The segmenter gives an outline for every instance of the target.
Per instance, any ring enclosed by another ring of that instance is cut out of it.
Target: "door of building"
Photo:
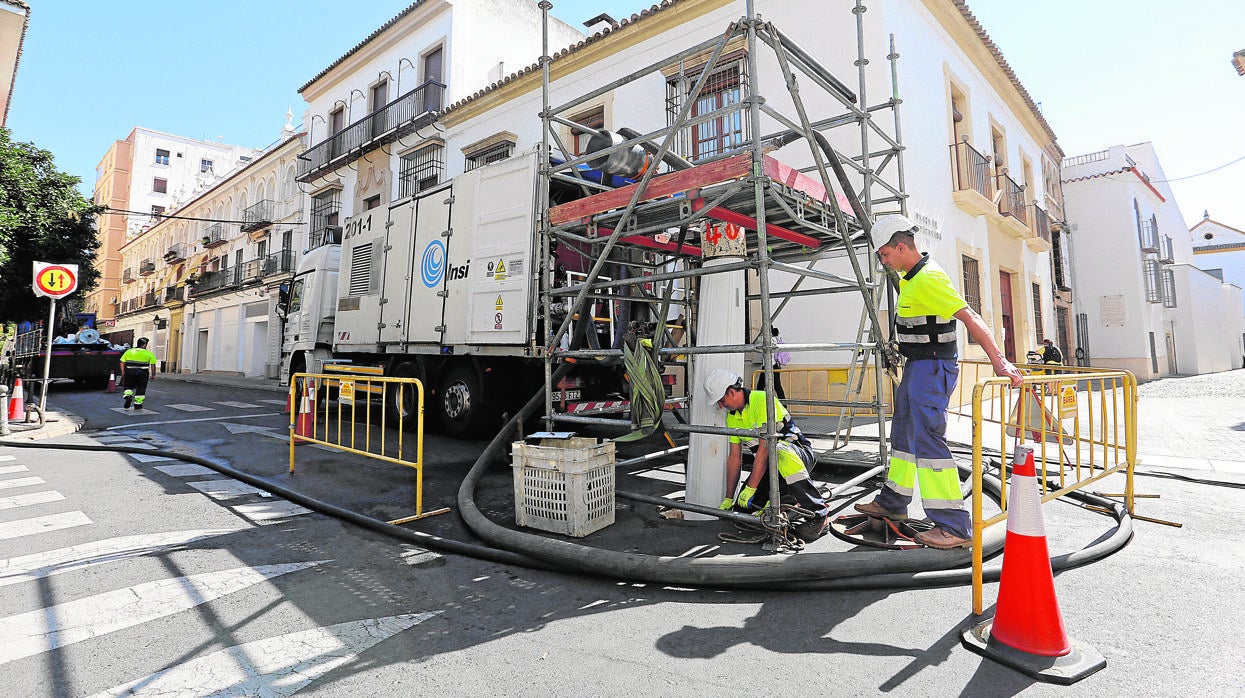
[[[1169,375],[1174,375],[1178,374],[1178,365],[1176,353],[1176,347],[1173,333],[1166,333],[1166,346],[1168,369]]]
[[[1004,352],[1008,361],[1015,362],[1016,356],[1013,315],[1012,294],[1012,275],[1008,272],[1000,270],[999,274],[1001,315],[1001,324],[1004,332],[1003,343]]]

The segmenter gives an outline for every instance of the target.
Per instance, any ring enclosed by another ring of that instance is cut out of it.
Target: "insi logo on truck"
[[[467,278],[470,261],[458,266],[448,266],[446,258],[446,249],[444,243],[439,240],[433,240],[426,246],[421,259],[421,278],[425,286],[429,288],[436,288],[445,277],[448,269],[448,280],[453,281]]]

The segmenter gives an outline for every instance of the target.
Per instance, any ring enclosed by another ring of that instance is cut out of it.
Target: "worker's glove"
[[[730,510],[735,503],[735,499],[732,497],[728,497],[723,500],[719,507],[719,510]]]
[[[752,499],[756,492],[755,488],[744,485],[741,489],[735,502],[742,508],[749,508]]]

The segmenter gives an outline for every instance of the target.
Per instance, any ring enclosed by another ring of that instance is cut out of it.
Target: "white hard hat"
[[[742,378],[731,370],[719,368],[714,370],[708,374],[703,384],[705,391],[713,401],[717,401],[724,397],[727,389],[733,386],[742,387]]]
[[[871,235],[875,249],[885,246],[896,232],[906,232],[915,229],[917,225],[905,216],[897,214],[889,214],[878,217],[874,222],[871,231]]]

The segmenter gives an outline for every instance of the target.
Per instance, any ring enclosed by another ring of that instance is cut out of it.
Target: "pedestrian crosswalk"
[[[218,476],[215,471],[195,464],[153,465],[126,453],[133,467],[158,477],[195,478],[186,485],[240,514],[234,526],[114,535],[116,522],[103,537],[91,540],[52,533],[73,528],[88,531],[97,524],[74,504],[89,497],[53,490],[43,477],[56,481],[56,471],[42,471],[47,456],[23,458],[0,472],[0,487],[15,491],[0,498],[0,587],[5,587],[0,605],[0,669],[13,685],[35,686],[32,676],[50,693],[60,693],[68,662],[75,662],[73,694],[100,696],[143,695],[256,695],[289,696],[339,669],[365,662],[368,650],[444,612],[436,609],[392,609],[389,616],[377,614],[373,604],[333,603],[335,614],[275,614],[271,611],[288,602],[289,591],[310,584],[317,601],[323,593],[319,570],[337,562],[305,539],[267,546],[271,560],[256,560],[255,544],[236,537],[258,534],[256,526],[310,512],[251,485]],[[242,603],[255,603],[255,630],[240,634],[235,624],[222,636],[218,610],[193,611],[220,603],[231,609]],[[134,645],[134,632],[151,627],[162,628],[159,642],[175,644],[178,660],[172,664],[150,657]],[[98,440],[132,446],[141,442],[128,435],[105,435]],[[145,512],[120,519],[138,530],[150,523]],[[297,527],[264,534],[278,536],[303,535]],[[339,614],[346,607],[364,608],[362,617]],[[46,673],[46,656],[55,657],[56,674]],[[122,664],[109,659],[119,653],[128,656]],[[63,649],[77,644],[83,648],[66,655]],[[26,507],[37,509],[34,516],[21,515]],[[92,662],[100,662],[100,672],[91,671]]]

